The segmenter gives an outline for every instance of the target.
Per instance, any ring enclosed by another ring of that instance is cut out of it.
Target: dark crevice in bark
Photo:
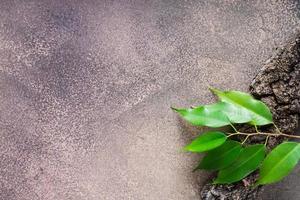
[[[274,117],[274,121],[282,132],[290,134],[294,134],[298,126],[300,117],[300,34],[299,34],[283,48],[278,50],[277,54],[268,60],[254,79],[250,86],[250,91],[252,95],[266,103],[270,108]],[[204,186],[201,190],[201,198],[204,200],[256,200],[261,199],[260,194],[263,189],[263,187],[252,188],[250,185],[257,179],[258,173],[256,172],[243,180],[235,184],[225,185],[213,185],[209,183]],[[282,142],[283,138],[271,138],[268,143],[268,147],[272,148],[278,143]],[[260,137],[252,137],[249,143],[264,141],[264,138]],[[261,128],[267,131],[274,131],[274,127],[269,126]],[[252,128],[247,126],[242,126],[241,129],[248,130]]]

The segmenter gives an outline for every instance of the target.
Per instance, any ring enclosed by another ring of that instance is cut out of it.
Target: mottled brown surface
[[[179,148],[192,138],[190,132],[197,132],[189,126],[185,127],[171,111],[169,105],[188,106],[208,103],[213,101],[213,97],[206,88],[209,85],[221,88],[233,88],[239,90],[247,90],[248,86],[264,61],[272,54],[273,48],[285,43],[299,26],[298,11],[293,1],[171,1],[156,0],[152,1],[40,0],[0,0],[0,7],[0,200],[79,200],[118,200],[122,199],[147,200],[194,200],[199,199],[198,187],[206,181],[207,176],[202,171],[194,175],[191,170],[198,160],[198,156],[180,153]]]

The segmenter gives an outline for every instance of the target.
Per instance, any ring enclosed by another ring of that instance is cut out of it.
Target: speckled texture
[[[194,200],[199,199],[198,187],[206,181],[207,174],[200,172],[195,174],[190,171],[198,159],[197,155],[180,154],[179,149],[198,131],[184,124],[169,109],[169,105],[188,106],[213,102],[213,97],[207,89],[208,85],[223,88],[246,90],[263,62],[272,54],[273,48],[284,43],[299,27],[298,11],[293,1],[230,1],[164,1],[158,0],[150,1],[42,0],[0,0],[0,7],[0,200],[79,200],[118,200],[122,199],[147,200]]]

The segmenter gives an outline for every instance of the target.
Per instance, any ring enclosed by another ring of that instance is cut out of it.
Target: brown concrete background
[[[0,193],[0,200],[60,200],[118,200],[122,199],[147,200],[198,200],[198,185],[205,182],[207,174],[201,172],[194,174],[190,171],[198,160],[198,156],[180,153],[178,149],[191,139],[196,130],[181,123],[176,116],[169,108],[170,105],[187,106],[213,102],[214,98],[207,90],[208,85],[228,89],[247,90],[249,83],[260,68],[261,64],[273,53],[274,48],[281,45],[296,32],[300,22],[298,16],[297,1],[247,1],[241,0],[207,1],[155,0],[151,1],[41,0],[0,0]],[[300,199],[296,194],[288,199]]]

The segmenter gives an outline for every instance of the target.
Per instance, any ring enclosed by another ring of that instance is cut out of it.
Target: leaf
[[[237,159],[242,150],[242,147],[240,143],[232,140],[227,140],[226,142],[217,148],[210,151],[207,154],[202,160],[199,165],[195,170],[197,169],[216,170],[222,169],[229,166],[231,164]]]
[[[211,132],[207,132],[201,135],[194,140],[188,145],[185,147],[183,149],[191,152],[203,152],[208,151],[217,147],[221,145],[227,140],[227,136],[223,133],[218,131],[209,131]]]
[[[220,102],[215,104],[202,106],[195,108],[184,109],[172,108],[175,111],[180,114],[183,118],[189,122],[194,125],[200,126],[215,127],[220,127],[225,126],[230,124],[230,122],[228,118],[224,113],[220,112],[224,107],[224,103]]]
[[[265,155],[265,146],[261,144],[256,144],[258,145],[247,146],[249,147],[244,148],[237,159],[233,164],[228,167],[224,169],[219,171],[217,179],[213,182],[216,184],[227,184],[236,182],[242,179],[258,168],[260,164],[263,160]]]
[[[241,109],[241,107],[237,106],[234,105],[234,104],[223,102],[224,104],[222,112],[227,116],[230,121],[230,122],[235,123],[247,123],[252,121],[253,117],[251,113],[247,110],[245,109]]]
[[[212,92],[218,96],[222,102],[225,102],[232,105],[232,107],[230,108],[226,108],[226,113],[228,117],[232,122],[237,123],[241,123],[250,122],[251,124],[258,125],[262,125],[271,124],[272,122],[272,115],[268,107],[262,102],[253,98],[251,95],[238,91],[226,91],[224,92],[217,89],[215,89],[211,88]],[[228,111],[232,110],[232,112]],[[251,119],[249,118],[251,115]],[[232,108],[235,107],[234,109]]]
[[[260,170],[260,177],[256,185],[262,185],[272,183],[279,181],[290,173],[294,167],[295,167],[299,160],[300,156],[300,147],[299,143],[293,142],[284,142],[271,151],[271,152],[266,158],[263,162],[261,167]]]

